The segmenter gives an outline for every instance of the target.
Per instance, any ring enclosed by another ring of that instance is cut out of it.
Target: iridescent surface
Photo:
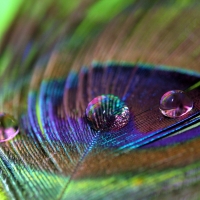
[[[129,119],[129,110],[125,103],[120,100],[117,96],[111,95],[102,95],[93,99],[88,105],[86,109],[86,116],[88,121],[92,128],[96,130],[106,131],[107,130],[117,130],[123,127],[128,123]]]
[[[83,0],[71,1],[61,0],[57,1],[21,0],[22,4],[18,10],[16,17],[7,29],[1,43],[0,54],[0,110],[18,116],[20,124],[20,134],[10,142],[0,143],[0,200],[6,200],[1,197],[7,194],[9,199],[117,199],[163,199],[199,199],[200,193],[200,156],[199,152],[200,122],[200,90],[196,88],[188,93],[194,103],[195,109],[179,118],[171,119],[163,116],[158,108],[160,99],[164,92],[173,89],[177,89],[185,91],[200,80],[200,75],[195,72],[184,71],[183,69],[195,70],[200,72],[199,46],[200,42],[199,28],[200,18],[200,5],[197,0],[173,1],[161,1]],[[130,113],[129,123],[121,129],[97,133],[90,127],[85,118],[85,110],[92,99],[103,94],[112,94],[125,101]],[[103,62],[95,66],[90,64],[93,60]],[[173,195],[167,198],[163,198],[166,194]],[[162,65],[173,66],[171,69]],[[106,62],[113,60],[119,63]],[[128,66],[124,61],[132,63]],[[148,65],[143,63],[153,63]]]
[[[16,136],[18,134],[19,130],[17,125],[17,121],[11,116],[7,114],[3,114],[5,113],[1,114],[0,115],[0,142],[4,142],[10,140]]]
[[[168,117],[173,118],[179,117],[184,115],[191,111],[193,107],[193,102],[183,91],[179,90],[174,90],[166,92],[161,98],[160,103],[160,110],[162,114]]]

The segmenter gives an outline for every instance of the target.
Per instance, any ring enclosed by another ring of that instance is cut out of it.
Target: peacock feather
[[[195,200],[200,199],[200,156],[199,152],[200,134],[200,32],[200,4],[198,0],[179,0],[175,1],[167,0],[82,0],[68,1],[60,0],[56,1],[50,0],[11,0],[0,3],[2,23],[0,33],[0,112],[16,118],[20,133],[8,141],[0,143],[0,199],[4,200],[11,199],[47,199],[51,200],[58,199],[80,200],[85,199],[168,199],[186,199]],[[174,118],[165,117],[160,111],[160,99],[167,91],[180,90],[187,95],[193,104],[193,109],[184,115]]]

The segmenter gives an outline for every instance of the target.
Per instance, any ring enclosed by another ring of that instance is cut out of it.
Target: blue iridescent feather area
[[[96,63],[88,68],[84,67],[78,72],[72,71],[66,79],[59,79],[43,80],[38,91],[31,91],[29,94],[28,115],[23,117],[22,126],[26,134],[21,136],[23,138],[14,140],[13,143],[19,144],[22,139],[29,142],[34,155],[34,160],[40,160],[42,155],[47,158],[48,164],[45,162],[33,163],[33,173],[40,173],[43,168],[49,175],[44,179],[57,180],[60,186],[55,185],[55,191],[51,191],[56,197],[61,199],[70,198],[79,199],[83,195],[90,197],[91,193],[96,198],[104,198],[114,192],[115,187],[121,187],[123,196],[129,197],[135,194],[137,198],[148,196],[155,185],[162,183],[159,179],[160,173],[175,173],[173,169],[169,171],[167,167],[170,162],[162,163],[162,160],[172,159],[172,155],[176,157],[177,152],[179,148],[183,148],[181,144],[187,145],[194,141],[197,142],[200,135],[199,127],[199,108],[200,104],[199,97],[200,89],[197,88],[188,92],[195,105],[193,110],[189,113],[179,118],[173,119],[168,118],[162,115],[159,109],[159,101],[162,95],[168,90],[177,89],[185,90],[200,80],[200,76],[197,74],[187,73],[164,67],[140,64],[128,64],[110,63]],[[89,102],[94,98],[103,94],[112,94],[123,100],[128,107],[130,112],[130,117],[127,125],[118,130],[100,131],[94,130],[89,124],[86,118],[85,110]],[[140,176],[144,176],[149,179],[153,175],[154,184],[148,187],[144,184],[140,184],[136,187],[130,185],[130,181],[140,181]],[[152,169],[151,165],[156,166],[161,162],[161,170],[150,175],[148,171]],[[48,190],[49,186],[45,185],[46,181],[39,177],[31,180],[31,182],[39,181],[44,186],[44,190]],[[173,178],[167,175],[163,180],[163,184],[167,181],[170,189]],[[105,184],[109,187],[112,186],[111,191],[106,191],[100,184]],[[183,159],[175,166],[180,168],[186,160]],[[115,186],[108,182],[116,178],[116,186]],[[98,188],[92,189],[87,188],[93,183]],[[79,187],[84,188],[76,193],[72,192]],[[24,173],[28,173],[29,168],[24,168]],[[164,190],[160,185],[161,189],[155,189],[155,192]],[[148,153],[150,157],[145,158],[141,158]],[[37,195],[51,195],[49,192]],[[146,192],[138,194],[138,189]],[[193,166],[189,166],[189,170],[193,170]],[[184,174],[188,169],[183,169]],[[30,158],[26,157],[28,163]],[[198,166],[193,164],[195,169]],[[155,154],[160,154],[157,158]],[[29,195],[30,190],[26,191]],[[53,182],[51,187],[54,188]],[[39,154],[35,153],[39,150]],[[124,182],[125,185],[120,185]]]
[[[159,101],[162,95],[167,91],[174,89],[178,89],[185,90],[199,81],[199,74],[189,75],[165,68],[146,65],[138,65],[129,64],[123,65],[114,63],[110,64],[102,64],[98,63],[86,70],[85,68],[79,72],[72,71],[66,79],[60,80],[43,80],[38,94],[30,91],[29,100],[30,119],[34,109],[36,113],[36,100],[38,97],[38,108],[40,115],[38,116],[41,121],[37,126],[41,126],[41,137],[48,139],[50,142],[57,141],[66,142],[89,143],[95,131],[90,128],[85,120],[85,110],[89,102],[94,98],[103,94],[112,94],[122,99],[130,109],[131,115],[128,125],[119,130],[107,132],[105,131],[101,132],[102,141],[99,140],[98,144],[122,149],[131,148],[136,148],[150,143],[156,140],[182,130],[186,127],[198,121],[199,109],[199,88],[189,91],[188,93],[194,102],[195,106],[191,112],[184,116],[174,119],[170,119],[162,115],[159,110]],[[62,124],[66,125],[61,128],[67,127],[61,135],[58,129]],[[57,115],[59,111],[64,112],[63,117]],[[64,134],[70,129],[73,134]],[[188,137],[194,138],[194,134],[188,134]],[[55,134],[50,133],[52,129],[55,129]],[[182,142],[182,136],[182,133],[179,137]],[[188,80],[187,82],[182,80]]]

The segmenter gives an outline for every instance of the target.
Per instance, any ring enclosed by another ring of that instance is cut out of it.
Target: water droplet
[[[193,102],[183,91],[179,90],[171,90],[173,91],[169,91],[163,95],[160,101],[160,110],[162,114],[168,117],[173,118],[179,117],[184,115],[190,111],[193,107]]]
[[[19,131],[18,127],[17,122],[12,116],[8,114],[0,113],[0,142],[4,142],[9,140],[11,139],[17,135]]]
[[[123,101],[120,100],[117,96],[111,95],[102,95],[93,99],[88,105],[86,109],[86,116],[89,123],[93,129],[103,131],[114,130],[118,130],[125,126],[128,122],[129,120],[129,110],[128,108]]]

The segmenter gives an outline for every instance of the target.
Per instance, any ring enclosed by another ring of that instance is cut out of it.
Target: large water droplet
[[[120,100],[117,96],[111,95],[102,95],[93,99],[88,105],[86,109],[86,116],[89,123],[93,129],[103,131],[114,130],[118,130],[123,127],[128,123],[129,119],[129,110],[128,108],[123,101]]]
[[[162,114],[168,117],[173,118],[182,116],[189,112],[193,107],[193,102],[183,91],[179,90],[171,90],[173,91],[169,91],[163,95],[160,101],[160,110]]]
[[[18,134],[19,130],[17,125],[17,121],[10,115],[8,114],[0,113],[0,142],[4,142],[9,140],[16,136]]]

